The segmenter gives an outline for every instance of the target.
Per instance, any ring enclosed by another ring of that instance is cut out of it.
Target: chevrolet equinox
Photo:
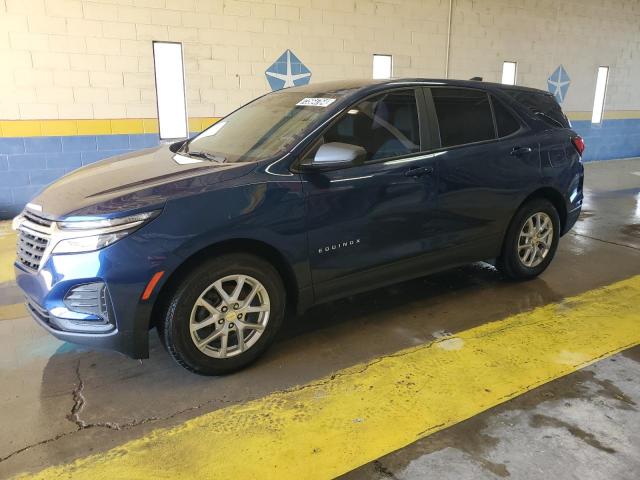
[[[531,279],[545,270],[554,257],[560,237],[576,223],[583,200],[583,143],[551,94],[539,90],[473,81],[405,79],[385,81],[343,81],[290,88],[270,93],[248,103],[189,140],[123,155],[82,167],[50,185],[28,204],[13,224],[18,233],[16,277],[33,318],[56,338],[92,347],[114,349],[135,358],[147,358],[149,331],[154,326],[169,354],[182,366],[199,374],[218,375],[236,370],[256,359],[272,343],[287,310],[300,313],[312,305],[471,262],[490,260],[509,279]]]

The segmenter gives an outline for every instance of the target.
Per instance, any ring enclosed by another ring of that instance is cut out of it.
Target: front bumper
[[[39,325],[52,335],[60,340],[99,349],[115,350],[137,358],[135,351],[135,342],[133,338],[126,334],[115,329],[107,333],[100,334],[64,331],[56,324],[55,317],[53,318],[46,309],[36,304],[33,299],[27,297],[26,305],[29,312]]]
[[[115,350],[135,358],[148,358],[148,331],[152,307],[161,284],[157,286],[155,294],[145,302],[141,300],[142,293],[152,275],[161,269],[166,257],[157,251],[159,247],[137,232],[101,250],[78,254],[52,255],[38,272],[19,264],[15,264],[16,283],[25,295],[28,310],[39,325],[58,339],[92,348]],[[104,283],[108,296],[108,324],[92,314],[78,312],[69,308],[68,294],[76,287],[94,283]]]

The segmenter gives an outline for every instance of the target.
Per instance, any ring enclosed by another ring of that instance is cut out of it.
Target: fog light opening
[[[101,323],[106,324],[113,323],[110,318],[108,292],[106,285],[102,282],[93,282],[95,283],[82,284],[71,288],[65,296],[63,301],[65,306],[69,311],[95,318],[73,319],[77,322],[79,321],[89,324],[94,324]]]

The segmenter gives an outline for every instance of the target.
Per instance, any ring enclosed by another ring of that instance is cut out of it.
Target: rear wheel
[[[186,275],[174,291],[159,331],[165,347],[177,363],[194,372],[206,375],[220,375],[240,369],[258,358],[272,342],[284,319],[285,293],[283,283],[276,269],[265,260],[246,254],[229,254],[209,260]]]
[[[546,269],[554,257],[559,242],[560,222],[558,213],[552,203],[545,199],[533,199],[522,206],[515,215],[505,237],[501,256],[498,260],[498,267],[507,277],[518,280],[524,280],[536,277]]]

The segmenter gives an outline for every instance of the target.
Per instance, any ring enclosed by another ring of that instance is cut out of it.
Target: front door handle
[[[434,170],[433,167],[413,167],[411,168],[405,172],[405,176],[410,177],[415,177],[413,178],[421,177],[423,176],[432,174]]]
[[[510,153],[510,155],[515,156],[519,156],[531,153],[532,152],[532,148],[530,147],[526,147],[514,146]]]

